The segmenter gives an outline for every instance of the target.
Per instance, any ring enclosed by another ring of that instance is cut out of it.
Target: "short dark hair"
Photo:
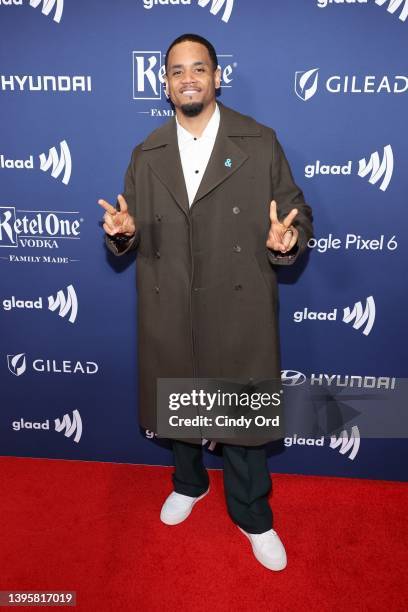
[[[165,58],[165,67],[167,72],[168,64],[168,60],[169,54],[172,48],[176,45],[183,42],[188,41],[195,42],[201,44],[207,48],[210,58],[212,62],[214,72],[218,66],[218,61],[216,52],[214,47],[208,40],[201,36],[197,34],[191,33],[187,33],[182,35],[177,38],[172,42],[167,50]]]

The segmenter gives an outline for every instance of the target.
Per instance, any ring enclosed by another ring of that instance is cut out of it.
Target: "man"
[[[220,86],[220,73],[214,48],[206,39],[194,34],[186,34],[175,40],[166,53],[165,90],[175,109],[176,116],[151,134],[134,150],[126,175],[124,196],[119,194],[116,208],[103,199],[98,202],[105,209],[104,226],[107,246],[116,256],[137,249],[138,330],[140,405],[140,425],[156,432],[156,382],[158,378],[263,380],[280,378],[279,341],[277,315],[278,290],[274,265],[291,264],[299,257],[312,233],[312,212],[293,180],[287,161],[273,130],[216,102],[216,91]],[[268,500],[271,484],[264,444],[242,444],[241,439],[226,439],[222,445],[224,461],[224,485],[228,510],[233,520],[250,541],[255,556],[267,569],[280,570],[286,566],[286,553],[280,538],[272,527],[272,513]],[[162,507],[161,520],[168,525],[178,524],[188,517],[194,505],[209,492],[209,478],[203,462],[200,440],[173,440],[175,467],[173,478],[174,489]]]

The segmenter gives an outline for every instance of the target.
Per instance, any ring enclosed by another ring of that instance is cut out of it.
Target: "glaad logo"
[[[73,441],[79,444],[82,434],[82,422],[80,414],[78,410],[74,410],[72,414],[72,419],[67,413],[60,419],[54,419],[55,429],[58,432],[64,432],[65,437],[70,437],[74,436]],[[38,422],[26,421],[23,417],[18,421],[12,421],[12,427],[14,431],[21,431],[22,429],[35,430],[50,430],[50,420],[48,419],[42,422]]]
[[[343,455],[350,451],[348,457],[350,460],[354,460],[358,452],[360,444],[360,438],[359,431],[357,426],[353,426],[351,432],[350,438],[345,430],[341,432],[339,439],[335,436],[331,436],[330,441],[330,448],[334,449],[340,446],[339,452]],[[317,438],[306,438],[296,434],[292,437],[284,437],[284,443],[286,447],[290,447],[294,445],[299,446],[306,446],[323,447],[325,444],[325,440],[324,436]]]
[[[375,0],[375,3],[380,6],[388,4],[387,11],[392,14],[396,12],[402,4],[402,8],[399,18],[402,22],[406,20],[408,16],[408,0]]]
[[[353,326],[354,329],[358,330],[365,325],[365,326],[362,332],[365,336],[368,336],[372,329],[374,324],[376,312],[375,304],[373,296],[369,296],[366,300],[366,305],[364,310],[361,302],[356,302],[352,310],[348,307],[343,309],[343,322],[348,324],[354,321]],[[300,323],[306,320],[333,321],[337,321],[337,308],[335,308],[329,312],[321,312],[311,311],[306,307],[301,311],[295,311],[293,317],[295,323]]]
[[[313,97],[317,91],[318,83],[319,69],[315,68],[307,71],[299,71],[295,72],[295,93],[301,100],[306,101]]]
[[[56,297],[50,296],[48,298],[48,309],[52,311],[58,310],[59,317],[68,317],[69,323],[74,323],[78,313],[78,302],[74,286],[70,285],[67,288],[67,297],[62,290],[59,290]],[[43,298],[41,297],[35,300],[20,300],[13,296],[10,298],[2,300],[3,310],[10,311],[15,308],[20,309],[43,309]]]
[[[369,0],[317,0],[317,6],[320,8],[325,8],[330,4],[367,4]]]
[[[42,3],[42,13],[47,16],[48,16],[55,6],[55,11],[54,15],[53,20],[58,23],[61,21],[64,5],[64,0],[30,0],[30,7],[37,8]]]
[[[226,23],[229,21],[233,8],[234,0],[198,0],[198,6],[205,8],[211,3],[210,12],[213,15],[217,15],[225,5],[224,11],[222,15],[222,21]],[[162,5],[191,5],[191,0],[143,0],[143,5],[145,9],[151,9],[155,6]]]
[[[50,148],[47,156],[43,153],[39,154],[40,168],[42,171],[46,172],[52,167],[51,172],[51,176],[56,179],[65,171],[61,179],[64,184],[68,185],[71,176],[72,166],[72,161],[70,151],[67,142],[64,140],[60,142],[60,154],[59,156],[55,147]],[[30,155],[27,159],[9,159],[4,154],[0,154],[0,169],[34,169],[34,156]]]
[[[207,448],[209,451],[213,451],[215,448],[217,443],[215,441],[211,441],[204,438],[202,440],[202,446],[206,446],[208,444]]]
[[[361,302],[356,302],[352,310],[348,307],[344,309],[343,322],[348,323],[353,323],[353,329],[359,330],[365,324],[364,330],[361,332],[365,335],[368,336],[371,331],[374,324],[376,311],[374,299],[371,295],[366,300],[366,305],[364,310]]]
[[[343,455],[349,452],[348,459],[350,460],[354,460],[359,450],[360,446],[360,434],[359,430],[357,426],[353,426],[351,430],[350,437],[346,430],[342,431],[339,437],[331,436],[330,448],[335,449],[339,447],[339,453]]]
[[[69,322],[74,323],[76,319],[78,310],[78,303],[76,293],[74,288],[71,284],[67,288],[67,294],[66,298],[63,291],[59,290],[56,297],[50,296],[48,298],[48,306],[49,310],[54,311],[58,310],[59,317],[65,317],[69,315]]]
[[[164,54],[160,51],[133,51],[133,100],[161,100],[163,88],[165,71]],[[217,56],[221,73],[221,88],[232,88],[233,72],[237,65],[233,60],[233,54],[220,54]],[[170,108],[161,113],[169,115],[173,113]]]
[[[97,373],[99,369],[98,363],[91,361],[86,362],[66,360],[60,361],[53,359],[36,358],[31,362],[31,368],[35,373],[45,374],[49,373],[54,374],[74,374],[93,375]],[[7,363],[9,371],[14,375],[18,377],[27,372],[27,361],[25,353],[13,355],[7,355]]]
[[[64,435],[67,437],[71,437],[75,434],[74,440],[77,444],[80,441],[82,433],[82,422],[80,414],[78,410],[74,410],[72,421],[68,414],[65,414],[61,420],[55,418],[55,429],[59,432],[64,431]]]
[[[20,354],[14,355],[7,355],[7,359],[8,367],[9,371],[14,375],[18,377],[26,372],[26,358],[24,353]]]
[[[224,12],[222,16],[222,20],[227,24],[230,19],[234,4],[234,0],[198,0],[198,6],[205,8],[211,1],[210,12],[211,14],[216,15],[220,12],[223,6],[225,5]]]
[[[408,91],[408,77],[404,75],[386,76],[378,77],[374,75],[331,75],[324,82],[325,91],[331,94],[382,94],[386,93],[391,94],[401,94]],[[305,71],[295,71],[295,84],[294,89],[297,96],[303,101],[308,101],[315,95],[318,89],[319,71],[318,67]]]
[[[364,158],[359,161],[359,169],[358,174],[360,177],[364,177],[371,173],[369,181],[373,185],[382,179],[379,189],[385,192],[390,183],[392,177],[394,165],[394,159],[391,145],[386,145],[384,149],[382,161],[380,163],[379,153],[375,151],[367,162]]]
[[[68,185],[71,175],[72,167],[72,163],[70,151],[67,142],[64,140],[60,142],[60,153],[59,157],[55,147],[49,148],[48,157],[43,153],[40,154],[40,169],[46,173],[52,166],[51,176],[56,179],[65,171],[61,180],[66,185]]]
[[[408,16],[408,0],[375,0],[375,4],[379,6],[387,5],[387,11],[392,14],[397,12],[398,9],[402,6],[401,13],[400,11],[399,18],[401,21],[405,21]],[[317,6],[320,8],[326,8],[330,4],[348,4],[368,4],[369,0],[317,0]]]
[[[363,178],[370,174],[369,182],[374,185],[382,179],[379,189],[386,192],[392,178],[394,167],[394,160],[393,151],[391,145],[384,146],[383,158],[380,162],[379,152],[373,152],[367,162],[365,158],[359,159],[359,165],[358,176]],[[318,175],[352,175],[353,160],[349,160],[346,164],[328,164],[322,163],[319,159],[315,163],[305,166],[305,178],[312,178]]]

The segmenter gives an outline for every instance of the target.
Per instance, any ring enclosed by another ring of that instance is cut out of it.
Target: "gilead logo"
[[[73,374],[92,375],[97,373],[99,369],[98,364],[92,361],[66,360],[37,358],[30,359],[29,363],[32,371],[41,374]],[[27,371],[27,359],[25,353],[11,355],[7,355],[7,363],[9,372],[18,378]]]
[[[323,86],[326,92],[330,94],[402,94],[408,92],[408,77],[405,75],[384,75],[380,76],[372,75],[332,75],[323,79]],[[300,71],[295,71],[295,77],[294,90],[298,98],[305,102],[311,99],[318,91],[318,85],[321,78],[319,75],[319,68],[313,68],[308,70]]]

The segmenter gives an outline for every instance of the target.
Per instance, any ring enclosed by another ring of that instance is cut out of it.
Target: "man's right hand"
[[[134,218],[128,213],[128,206],[124,197],[119,194],[118,199],[120,208],[119,212],[114,206],[102,199],[98,200],[98,204],[105,210],[103,228],[108,235],[113,236],[117,234],[122,234],[131,238],[136,232],[136,227]]]

